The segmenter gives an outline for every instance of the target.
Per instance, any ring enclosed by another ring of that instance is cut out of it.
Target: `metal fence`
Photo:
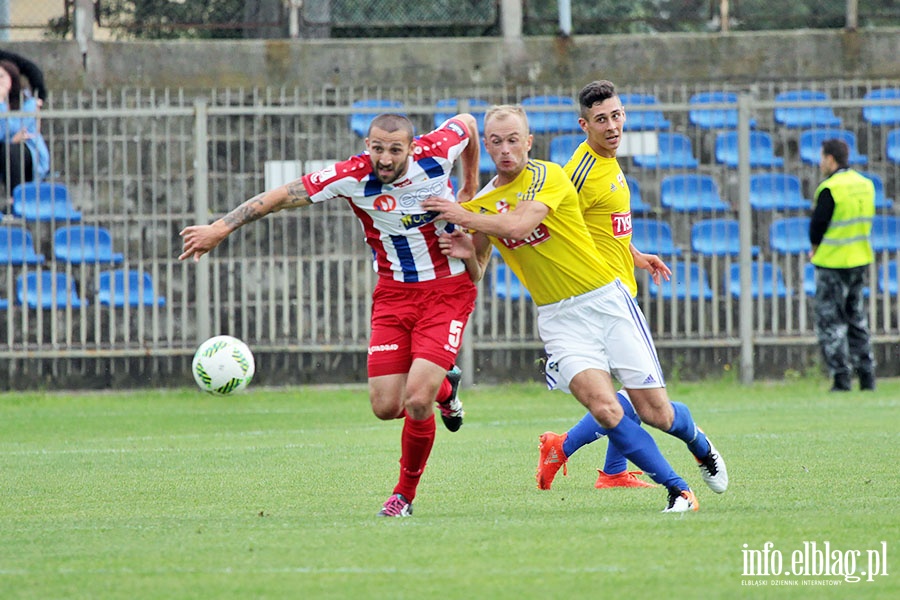
[[[206,335],[228,333],[244,339],[261,357],[260,377],[265,381],[363,380],[373,274],[370,256],[353,213],[341,201],[273,215],[242,229],[198,264],[178,262],[181,229],[188,224],[211,221],[269,185],[363,150],[362,138],[350,128],[355,112],[367,119],[381,109],[352,107],[360,98],[394,101],[423,132],[432,128],[448,89],[318,89],[211,90],[204,98],[189,97],[180,91],[138,91],[51,94],[40,117],[52,157],[51,183],[65,185],[73,212],[53,220],[7,215],[1,224],[9,232],[29,235],[42,262],[0,264],[0,298],[8,303],[0,315],[0,357],[8,363],[8,386],[34,385],[35,381],[79,378],[114,385],[120,376],[146,382],[181,381],[193,349]],[[809,200],[821,176],[803,146],[810,132],[821,132],[826,125],[792,126],[775,115],[784,107],[831,114],[830,128],[851,134],[866,162],[856,167],[881,180],[880,217],[896,220],[900,156],[889,154],[889,140],[899,139],[900,117],[879,122],[870,118],[876,111],[900,113],[900,98],[877,99],[875,89],[900,87],[897,81],[842,81],[812,88],[827,99],[783,103],[777,95],[797,88],[798,83],[712,90],[673,86],[621,89],[629,121],[620,160],[635,192],[635,244],[643,250],[661,254],[677,273],[673,285],[657,289],[639,271],[639,298],[664,356],[684,372],[701,373],[738,366],[777,374],[815,364],[815,352],[802,225],[778,242],[776,227],[809,215]],[[484,376],[535,374],[540,351],[533,306],[495,260],[481,287],[467,342],[473,365],[485,365]],[[900,306],[896,285],[899,235],[895,229],[872,266],[868,308],[882,368],[897,370]],[[531,106],[528,115],[551,124],[536,134],[533,157],[563,161],[569,156],[557,144],[579,140],[574,107]],[[74,260],[65,255],[63,228],[88,225],[108,231],[114,255],[110,260]],[[542,95],[575,96],[573,89],[477,89],[459,97],[461,105],[522,101]],[[719,203],[690,206],[701,196],[697,189],[673,204],[666,194],[670,181],[684,175],[706,182]],[[784,174],[799,188],[779,183],[775,197],[794,190],[799,198],[766,206],[753,182]],[[751,135],[771,141],[770,163],[748,162]],[[151,281],[153,290],[116,283],[114,272],[137,272]],[[713,229],[713,250],[703,250],[698,230],[713,219],[728,219]],[[737,163],[722,150],[728,132],[739,132]],[[665,148],[685,144],[688,159],[667,160]],[[736,93],[699,105],[701,92]],[[28,295],[49,293],[47,304],[29,305]],[[642,231],[668,229],[670,236],[637,237]]]

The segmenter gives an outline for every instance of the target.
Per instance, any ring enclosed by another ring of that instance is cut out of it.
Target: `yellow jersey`
[[[637,295],[634,260],[630,250],[632,231],[631,196],[625,177],[616,159],[602,157],[595,153],[585,141],[580,144],[564,169],[576,188],[585,222],[596,246],[615,273],[628,288],[633,297]]]
[[[616,275],[597,250],[585,225],[579,205],[577,193],[571,181],[560,166],[555,163],[532,159],[513,182],[499,187],[489,184],[470,201],[461,205],[470,211],[486,214],[499,214],[514,210],[520,202],[533,201],[540,202],[550,207],[550,212],[531,234],[520,240],[490,238],[504,260],[528,290],[537,305],[547,305],[594,290],[615,280]]]

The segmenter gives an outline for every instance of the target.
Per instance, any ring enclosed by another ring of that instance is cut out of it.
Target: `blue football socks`
[[[685,404],[673,401],[674,417],[672,427],[666,432],[685,442],[693,455],[699,459],[705,458],[710,453],[710,448],[709,443],[704,433],[700,431],[693,419],[689,410]]]
[[[651,435],[638,424],[627,418],[622,418],[616,427],[606,431],[611,443],[629,460],[657,483],[663,485],[668,489],[676,487],[682,490],[690,489],[687,483],[675,473],[671,466],[663,456]]]
[[[563,450],[567,458],[573,454],[573,453],[582,447],[597,440],[606,435],[606,431],[588,411],[579,422],[569,429],[566,439],[563,444]]]
[[[586,413],[583,418],[568,431],[562,448],[567,458],[582,447],[607,435],[606,429],[599,425],[595,419],[590,413]],[[627,468],[627,460],[615,446],[610,444],[607,450],[604,472],[611,474],[624,472]],[[623,408],[625,417],[640,425],[640,420],[629,401],[621,393],[617,393],[617,398]]]
[[[618,474],[627,471],[627,460],[623,454],[618,450],[614,444],[610,443],[607,448],[606,456],[603,471],[609,475]]]
[[[604,429],[589,412],[568,431],[563,447],[564,454],[569,457],[580,448],[605,436],[610,438],[603,472],[610,474],[621,473],[627,469],[627,461],[630,460],[655,481],[668,487],[675,485],[683,489],[688,489],[686,482],[677,475],[660,452],[653,438],[639,426],[641,422],[632,405],[622,393],[617,393],[617,397],[623,408],[624,416],[617,427],[612,430]],[[674,413],[673,426],[666,432],[685,442],[693,455],[698,458],[704,458],[709,454],[710,446],[704,433],[697,427],[687,406],[679,402],[672,402]]]

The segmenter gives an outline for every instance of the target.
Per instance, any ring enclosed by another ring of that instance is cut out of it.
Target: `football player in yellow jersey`
[[[422,207],[437,212],[436,217],[476,232],[471,237],[458,229],[440,239],[443,253],[460,258],[470,258],[474,253],[482,265],[487,263],[492,242],[537,303],[539,332],[548,356],[548,379],[555,387],[572,393],[589,411],[613,446],[669,492],[665,512],[697,511],[699,503],[687,483],[669,465],[653,439],[627,411],[613,385],[611,373],[628,386],[646,387],[648,381],[662,381],[662,375],[643,317],[633,301],[632,295],[597,249],[584,222],[575,188],[559,165],[529,158],[532,140],[524,110],[518,106],[498,106],[490,109],[485,116],[485,145],[498,173],[471,201],[461,204],[433,197],[422,202]]]
[[[601,80],[587,84],[579,94],[580,115],[579,124],[587,136],[565,167],[578,192],[585,221],[597,247],[615,269],[617,275],[628,287],[632,296],[638,294],[634,273],[635,266],[646,269],[658,284],[661,277],[669,278],[671,272],[659,257],[642,253],[631,244],[631,221],[630,192],[616,156],[621,141],[626,113],[612,82]],[[727,489],[728,479],[724,461],[705,435],[696,425],[687,406],[681,403],[669,401],[663,380],[655,381],[635,388],[625,383],[626,391],[620,391],[624,401],[630,401],[645,422],[684,441],[698,463],[702,478],[713,491],[721,493]],[[540,436],[540,456],[537,474],[538,487],[549,490],[555,475],[573,453],[583,446],[602,437],[602,431],[589,413],[565,434],[546,432]],[[604,469],[600,471],[595,487],[642,487],[648,485],[634,476],[639,473],[627,471],[627,461],[613,444],[608,449]]]

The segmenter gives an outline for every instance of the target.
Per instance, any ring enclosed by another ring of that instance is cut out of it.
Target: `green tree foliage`
[[[131,37],[157,39],[188,38],[202,39],[235,38],[244,37],[245,31],[263,25],[271,25],[272,19],[264,9],[265,3],[258,0],[109,0],[103,4],[101,20],[105,26],[120,31],[118,37]],[[284,18],[278,18],[284,24]],[[280,5],[279,1],[275,0],[275,4]]]
[[[117,37],[155,39],[188,38],[202,39],[256,37],[283,37],[287,30],[287,15],[284,0],[107,0],[99,4],[101,25],[112,29]],[[330,37],[442,37],[495,36],[500,34],[500,4],[498,0],[306,0],[300,16],[305,16],[313,2],[326,3],[308,14],[327,14],[328,23],[308,23],[330,27]],[[718,0],[571,0],[574,34],[598,34],[715,31],[720,29]],[[730,0],[730,30],[769,30],[811,28],[840,28],[845,26],[847,0]],[[554,0],[523,0],[525,35],[555,35],[559,29],[558,3]],[[895,0],[859,0],[859,27],[900,25],[900,4]],[[63,36],[71,31],[71,23],[58,21],[50,23],[51,35]]]

